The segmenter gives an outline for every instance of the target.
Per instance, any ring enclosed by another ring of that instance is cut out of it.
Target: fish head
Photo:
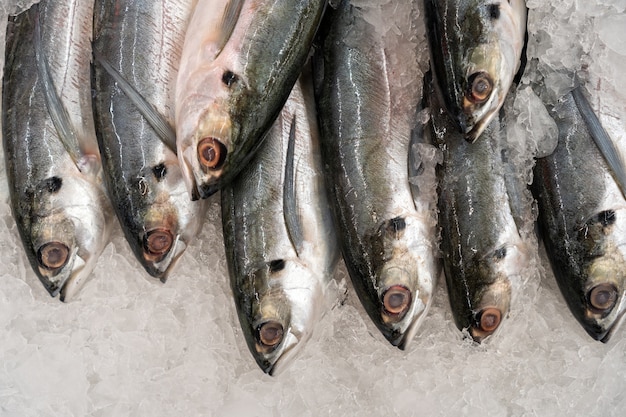
[[[372,243],[376,257],[375,262],[376,272],[370,299],[365,302],[369,315],[390,343],[402,349],[407,348],[425,316],[431,303],[434,285],[439,272],[432,247],[424,238],[427,227],[423,219],[413,215],[397,216],[384,222],[374,236]]]
[[[571,311],[591,337],[602,342],[608,342],[611,336],[621,324],[626,310],[626,239],[626,225],[622,218],[623,210],[606,210],[592,217],[579,232],[579,241],[584,249],[585,259],[580,279],[573,280],[569,290],[574,292],[573,296],[566,297]]]
[[[247,279],[247,285],[235,290],[240,321],[245,334],[248,347],[256,361],[263,371],[273,376],[280,373],[300,351],[310,336],[313,328],[322,314],[323,294],[320,277],[296,259],[277,259],[269,262],[250,273]]]
[[[502,322],[509,312],[511,303],[512,291],[512,284],[520,275],[528,261],[527,253],[524,245],[520,244],[503,245],[481,257],[478,257],[472,261],[466,273],[468,282],[475,282],[480,284],[469,287],[471,293],[466,297],[469,304],[465,304],[466,310],[456,315],[457,325],[462,329],[467,329],[473,340],[479,343],[499,329]]]
[[[61,292],[61,301],[69,301],[91,274],[99,256],[108,242],[111,224],[112,212],[101,183],[94,185],[92,179],[77,174],[62,177],[54,176],[46,180],[37,193],[31,217],[33,221],[30,229],[31,257],[34,268],[42,283],[53,297]]]
[[[219,190],[229,172],[234,170],[239,171],[243,166],[242,161],[235,159],[243,152],[239,147],[241,140],[236,115],[231,114],[231,109],[237,108],[233,104],[245,89],[244,84],[234,73],[216,66],[200,75],[196,84],[204,86],[202,90],[185,97],[177,109],[177,148],[180,162],[187,187],[192,199],[207,198]]]
[[[465,134],[468,141],[473,142],[479,137],[501,107],[519,68],[524,41],[526,24],[526,8],[523,1],[503,1],[487,2],[477,0],[448,5],[450,11],[434,13],[431,9],[444,6],[429,6],[429,37],[431,41],[431,53],[437,90],[447,111],[461,133]]]
[[[205,201],[193,201],[189,198],[178,159],[172,154],[152,166],[147,166],[137,173],[137,186],[132,187],[132,191],[125,203],[120,222],[129,243],[137,259],[150,275],[164,282],[200,228],[204,217],[204,211],[207,205]]]

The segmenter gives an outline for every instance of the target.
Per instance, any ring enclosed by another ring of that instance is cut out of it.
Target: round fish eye
[[[257,329],[257,340],[262,346],[274,348],[282,341],[284,333],[283,326],[279,323],[275,321],[269,321],[260,325]]]
[[[588,293],[588,301],[592,309],[597,312],[603,313],[613,308],[616,303],[618,296],[617,289],[613,284],[603,283],[592,288]]]
[[[38,251],[38,262],[41,267],[48,270],[55,270],[64,266],[68,260],[70,251],[68,247],[62,243],[58,242],[49,242],[40,247]]]
[[[227,153],[226,147],[223,143],[216,139],[208,136],[200,141],[197,147],[198,160],[202,166],[210,170],[215,170],[220,169],[225,161]]]
[[[482,104],[488,100],[493,90],[493,83],[491,79],[487,73],[483,72],[479,72],[471,75],[468,79],[468,89],[466,93],[467,99],[473,103],[478,104]]]

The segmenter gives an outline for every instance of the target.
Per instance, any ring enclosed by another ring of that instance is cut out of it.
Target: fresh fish
[[[539,208],[539,220],[547,253],[560,289],[572,313],[591,337],[606,343],[619,326],[626,310],[626,201],[609,168],[592,137],[599,134],[591,131],[598,128],[587,123],[588,117],[579,110],[572,94],[568,94],[550,111],[559,128],[559,142],[554,154],[537,160],[533,186]],[[586,100],[579,91],[577,100]]]
[[[164,282],[172,269],[200,228],[203,221],[206,203],[190,201],[175,150],[175,134],[171,124],[173,117],[174,88],[186,25],[191,15],[193,1],[97,0],[95,13],[94,68],[94,104],[99,144],[104,164],[106,181],[115,210],[127,240],[136,257],[148,273]]]
[[[507,155],[503,127],[497,117],[485,130],[483,139],[474,144],[464,141],[438,100],[434,88],[430,87],[428,97],[431,113],[430,134],[440,145],[444,153],[443,164],[439,173],[439,220],[442,238],[441,248],[444,254],[444,269],[451,308],[458,328],[467,331],[475,341],[480,342],[497,330],[510,309],[512,290],[521,279],[530,255],[528,247],[521,238],[516,220],[520,211],[515,205],[519,199],[517,188],[510,190],[511,185],[505,176],[510,174],[509,161],[503,160]]]
[[[422,89],[419,51],[425,41],[419,38],[416,23],[419,16],[417,2],[393,1],[387,5],[393,11],[394,18],[388,18],[389,27],[376,27],[371,24],[382,11],[378,5],[357,7],[343,0],[336,11],[329,11],[329,27],[316,61],[316,89],[327,184],[336,222],[340,232],[343,256],[357,295],[370,317],[389,342],[402,349],[408,346],[428,311],[440,269],[436,228],[436,191],[434,146],[420,142],[418,113]]]
[[[104,188],[91,108],[90,70],[93,5],[88,2],[70,1],[42,1],[29,10],[9,19],[6,49],[3,88],[3,139],[13,214],[25,249],[34,271],[52,296],[59,294],[62,301],[70,300],[90,275],[100,254],[108,243],[112,213]]]
[[[264,372],[275,375],[295,357],[310,336],[323,311],[325,290],[331,278],[338,255],[338,247],[329,206],[324,190],[319,143],[311,80],[303,75],[296,84],[282,111],[270,130],[264,143],[252,161],[231,184],[222,189],[222,215],[226,253],[238,315],[249,349]]]
[[[258,147],[265,132],[279,113],[291,90],[309,53],[312,42],[326,4],[326,0],[199,0],[188,28],[181,60],[176,97],[177,149],[189,191],[193,199],[206,198],[233,179]]]
[[[471,142],[475,141],[487,126],[497,115],[511,86],[520,65],[523,46],[525,41],[527,10],[524,0],[494,1],[472,0],[424,0],[427,32],[430,43],[432,68],[434,73],[434,79],[444,107],[454,121],[454,125]]]

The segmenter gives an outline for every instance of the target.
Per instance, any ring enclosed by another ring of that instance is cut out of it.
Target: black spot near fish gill
[[[494,251],[494,258],[498,259],[498,260],[502,259],[506,256],[507,252],[507,249],[505,248],[501,248]]]
[[[162,163],[157,165],[152,168],[153,173],[157,181],[161,181],[166,175],[167,174],[167,170],[166,166]]]
[[[278,260],[273,260],[268,263],[270,273],[273,273],[278,272],[284,269],[285,265],[285,261],[282,259],[276,259]]]
[[[223,73],[222,77],[222,81],[227,87],[231,87],[238,79],[237,75],[236,75],[231,71],[227,70]]]
[[[493,3],[495,4],[491,4],[487,5],[487,9],[489,16],[492,20],[496,20],[499,19],[500,15],[500,7],[499,3]]]
[[[56,176],[54,176],[44,180],[42,183],[42,188],[41,186],[42,191],[46,191],[49,193],[55,193],[59,191],[62,186],[62,179]]]
[[[611,210],[605,210],[607,211],[603,211],[596,215],[596,221],[600,223],[603,227],[607,227],[615,223],[616,219],[616,215],[615,211]]]
[[[394,235],[397,235],[403,231],[406,227],[406,223],[404,218],[400,217],[396,217],[388,221],[387,228],[387,232]]]

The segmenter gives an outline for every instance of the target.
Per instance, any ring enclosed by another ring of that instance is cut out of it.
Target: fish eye
[[[592,288],[588,293],[588,301],[591,307],[595,312],[602,313],[613,308],[617,300],[617,289],[613,284],[603,283]]]
[[[216,170],[221,168],[226,158],[227,152],[226,146],[216,138],[208,137],[201,140],[197,146],[198,160],[202,166],[210,170]]]
[[[390,315],[397,316],[405,314],[409,308],[412,298],[410,290],[403,286],[399,285],[394,285],[385,291],[382,297],[383,307],[386,313]]]
[[[469,88],[466,94],[467,99],[476,104],[482,104],[488,100],[493,90],[493,83],[491,79],[487,73],[483,72],[479,72],[471,75],[468,79],[468,84]]]
[[[482,331],[490,333],[496,330],[499,325],[501,321],[501,313],[499,309],[492,307],[483,309],[479,314],[478,319],[478,326]]]
[[[69,248],[65,245],[59,242],[49,242],[40,247],[38,251],[38,262],[41,267],[48,270],[56,270],[63,267],[67,263],[69,256]]]
[[[257,340],[262,346],[267,347],[274,348],[282,341],[284,333],[283,326],[279,323],[275,321],[268,321],[258,326],[257,331]]]
[[[149,255],[160,257],[168,253],[172,245],[174,240],[172,235],[170,231],[165,229],[155,229],[147,232],[144,238],[144,251]]]

